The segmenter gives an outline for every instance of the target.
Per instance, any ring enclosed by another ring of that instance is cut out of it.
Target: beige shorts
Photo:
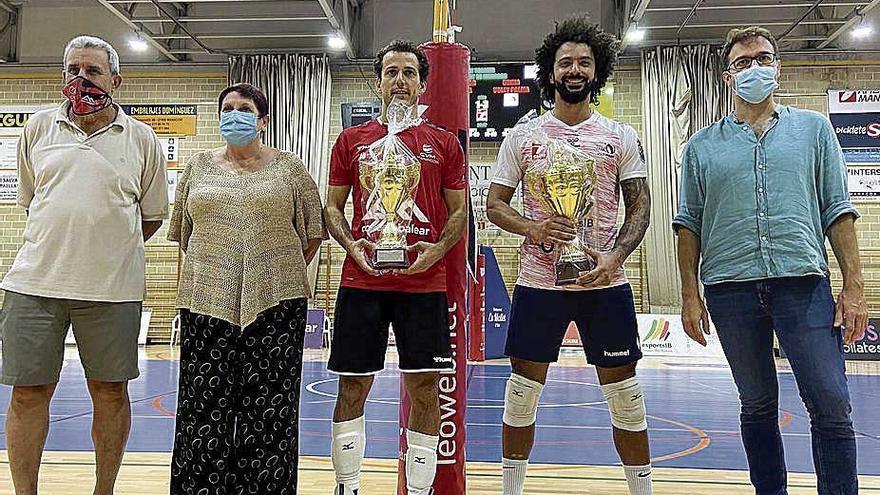
[[[140,325],[142,302],[95,302],[39,297],[7,291],[0,316],[0,338],[2,342],[2,376],[0,382],[7,385],[20,386],[46,385],[58,382],[64,358],[64,340],[71,324],[86,378],[97,381],[120,382],[134,379],[139,375],[137,349],[137,341]]]

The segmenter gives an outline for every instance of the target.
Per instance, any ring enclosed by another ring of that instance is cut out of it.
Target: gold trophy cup
[[[527,175],[527,186],[535,197],[550,211],[557,215],[571,220],[578,227],[578,234],[572,241],[566,242],[558,246],[560,253],[556,265],[556,285],[561,286],[575,283],[581,272],[590,271],[595,265],[595,261],[584,249],[580,231],[584,220],[592,205],[591,195],[596,181],[595,161],[576,150],[566,150],[563,144],[551,143],[548,147],[550,164],[547,168]]]
[[[385,217],[384,223],[371,258],[373,267],[382,270],[386,269],[405,268],[409,266],[406,247],[407,228],[397,214],[398,209],[406,200],[411,198],[420,179],[420,163],[416,160],[409,164],[404,157],[390,150],[386,150],[383,159],[377,163],[372,164],[360,162],[360,181],[364,190],[377,198]]]

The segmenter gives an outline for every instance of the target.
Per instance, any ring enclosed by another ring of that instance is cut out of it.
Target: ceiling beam
[[[189,39],[197,44],[205,53],[214,54],[224,53],[219,50],[215,50],[208,46],[203,42],[184,25],[180,22],[174,14],[170,12],[157,0],[150,0],[153,5],[165,16],[174,22],[175,27],[185,33],[185,36],[177,39]],[[158,39],[162,39],[156,35],[154,35]],[[173,38],[164,38],[168,40]]]
[[[705,29],[735,27],[740,27],[745,24],[741,22],[737,23],[721,23],[699,24],[688,24],[687,27],[691,29]],[[802,25],[843,25],[849,21],[841,19],[832,19],[830,20],[809,20],[801,22]],[[644,26],[643,29],[650,30],[659,30],[678,29],[682,25],[677,25]],[[790,26],[790,21],[773,21],[771,22],[762,22],[760,26]]]
[[[258,2],[267,3],[272,3],[276,0],[187,0],[185,3],[191,4],[196,3],[243,3],[247,2],[252,3]],[[149,4],[154,3],[150,0],[106,0],[107,3],[114,4],[137,4],[135,3],[144,4]],[[166,3],[170,4],[175,2],[168,0],[161,0],[161,3]]]
[[[777,36],[777,41],[780,41],[793,31],[803,21],[812,13],[819,7],[823,0],[815,0],[811,6],[800,16],[787,27],[781,34]]]
[[[710,43],[708,44],[720,45],[725,42],[725,36],[715,36],[717,37],[689,39],[691,38],[673,39],[647,39],[639,44],[652,46],[685,45]],[[790,42],[813,42],[822,41],[827,37],[823,36],[792,36],[785,39]],[[781,49],[780,52],[786,51]]]
[[[786,38],[787,41],[794,42],[814,42],[826,40],[826,36],[792,36]]]
[[[691,9],[686,16],[682,21],[678,27],[676,32],[676,36],[680,37],[681,32],[694,15],[701,4],[704,0],[695,0],[693,5]]]
[[[167,58],[174,62],[179,62],[180,58],[171,53],[168,47],[158,41],[153,37],[153,33],[142,26],[133,21],[127,13],[121,11],[115,7],[107,0],[96,0],[103,6],[141,36],[144,40],[155,48]]]
[[[349,58],[355,58],[354,51],[350,34],[340,21],[329,0],[317,0],[327,19],[331,26],[337,34],[345,40],[346,44],[346,52]],[[343,2],[343,8],[348,8],[347,3]]]
[[[164,40],[178,39],[191,40],[194,36],[200,39],[252,39],[256,38],[267,39],[282,39],[327,38],[329,34],[323,33],[199,33],[197,34],[170,34],[152,35],[156,39],[166,39]]]
[[[222,17],[203,17],[181,16],[176,19],[181,22],[193,23],[198,22],[285,22],[308,21],[326,21],[328,17],[322,16],[281,17]],[[165,17],[137,17],[131,19],[135,22],[150,23],[173,23],[174,21]]]
[[[651,0],[637,0],[637,3],[633,9],[632,13],[628,15],[622,33],[622,38],[620,49],[621,52],[626,49],[629,44],[627,39],[627,35],[632,26],[638,26],[649,6]]]
[[[633,12],[632,19],[636,22],[640,22],[644,15],[647,10],[651,0],[641,0],[635,7]]]
[[[873,0],[865,6],[855,8],[849,15],[847,22],[829,35],[827,39],[819,44],[817,48],[821,50],[825,48],[838,38],[845,32],[861,20],[862,17],[880,4],[880,0]]]
[[[812,3],[784,3],[780,4],[756,4],[734,5],[702,5],[697,8],[698,11],[723,10],[741,10],[764,9],[801,8],[809,8]],[[681,11],[689,11],[694,7],[655,7],[646,9],[648,13],[672,12]],[[826,3],[824,7],[858,7],[868,4],[867,0],[858,2],[848,2]]]

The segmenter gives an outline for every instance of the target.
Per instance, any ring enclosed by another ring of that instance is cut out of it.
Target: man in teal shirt
[[[861,338],[867,327],[867,311],[854,222],[858,215],[849,198],[844,161],[831,124],[823,115],[776,104],[772,93],[777,89],[780,66],[777,42],[767,30],[757,27],[731,31],[722,54],[727,66],[722,78],[736,94],[734,113],[695,134],[688,143],[682,163],[679,208],[673,224],[678,236],[678,251],[682,290],[682,318],[686,334],[704,346],[710,313],[738,388],[741,404],[741,431],[756,495],[787,495],[783,447],[778,422],[778,387],[772,349],[774,332],[786,353],[810,417],[813,455],[819,495],[857,495],[856,447],[842,345]],[[828,237],[845,279],[836,304],[831,293],[824,237]],[[698,268],[707,304],[699,296]]]

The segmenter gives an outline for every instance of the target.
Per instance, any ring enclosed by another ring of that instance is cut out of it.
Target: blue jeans
[[[778,421],[778,386],[772,347],[774,330],[789,360],[802,398],[810,417],[813,456],[819,495],[858,495],[856,445],[851,416],[851,406],[845,371],[841,330],[833,326],[835,304],[827,278],[818,276],[768,279],[758,281],[715,284],[705,287],[707,306],[738,388],[741,404],[741,431],[750,471],[750,477],[758,495],[786,495],[786,471],[782,441]]]

